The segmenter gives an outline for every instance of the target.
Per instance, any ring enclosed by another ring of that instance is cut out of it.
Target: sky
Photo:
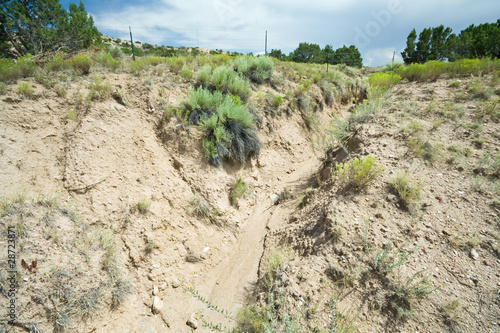
[[[457,34],[471,24],[492,23],[500,19],[500,0],[329,0],[310,0],[306,1],[288,0],[148,0],[83,0],[87,12],[92,15],[96,26],[100,32],[111,37],[130,40],[129,25],[131,28],[134,40],[155,45],[197,47],[256,54],[265,52],[265,39],[267,30],[267,50],[279,49],[287,55],[302,42],[318,44],[322,48],[329,43],[334,49],[344,46],[354,45],[360,50],[364,66],[380,66],[391,62],[395,52],[395,61],[403,62],[400,54],[406,46],[406,38],[414,27],[418,33],[425,28],[443,25],[450,28]],[[71,1],[62,0],[61,3],[66,9]]]

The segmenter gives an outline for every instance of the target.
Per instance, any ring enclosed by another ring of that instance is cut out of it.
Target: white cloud
[[[407,35],[414,27],[418,31],[424,27],[436,26],[441,24],[452,27],[456,33],[470,24],[496,21],[498,14],[490,8],[496,8],[496,0],[477,0],[473,3],[465,0],[448,0],[438,1],[424,0],[417,2],[402,0],[364,0],[336,1],[310,0],[306,2],[281,0],[270,1],[258,0],[217,0],[205,1],[167,0],[145,1],[137,0],[129,5],[122,2],[120,6],[115,6],[113,11],[101,9],[97,4],[94,8],[87,7],[88,11],[93,14],[96,25],[102,32],[107,33],[116,38],[129,39],[128,29],[131,25],[135,39],[153,44],[197,46],[215,49],[260,52],[264,50],[264,31],[268,30],[268,49],[281,49],[284,53],[288,53],[297,47],[300,42],[316,43],[322,47],[327,44],[332,44],[336,48],[346,45],[356,45],[360,50],[366,64],[382,65],[392,58],[392,53],[395,49],[398,57],[405,45]],[[455,25],[460,22],[462,26],[456,31]]]

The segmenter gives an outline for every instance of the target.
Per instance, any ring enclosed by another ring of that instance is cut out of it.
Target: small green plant
[[[73,110],[69,110],[67,113],[67,118],[72,121],[76,121],[77,119],[77,113]]]
[[[6,93],[7,91],[7,84],[3,82],[0,82],[0,95],[2,95]]]
[[[376,73],[369,75],[368,79],[368,83],[373,86],[375,86],[379,88],[384,92],[388,90],[390,88],[394,86],[401,81],[402,77],[398,75],[393,73],[379,72],[380,73]]]
[[[362,189],[368,186],[384,170],[382,166],[377,165],[375,158],[370,155],[368,156],[354,159],[344,163],[340,163],[336,165],[336,175],[340,184],[345,188],[354,187],[352,188]]]
[[[390,308],[394,311],[398,318],[408,317],[414,313],[412,309],[414,301],[419,301],[429,296],[434,292],[435,288],[431,285],[428,274],[426,269],[419,271],[410,276],[405,278],[402,282],[398,283],[395,291],[390,299]]]
[[[121,61],[118,59],[116,59],[120,57],[114,57],[112,54],[108,53],[104,53],[99,57],[99,62],[104,66],[108,68],[112,71],[115,72],[121,65]]]
[[[97,76],[94,76],[93,81],[90,83],[89,88],[89,92],[87,98],[92,101],[97,100],[104,99],[108,97],[110,95],[111,91],[111,85],[108,79],[104,80]]]
[[[34,95],[34,90],[32,86],[29,82],[20,82],[17,89],[18,93],[23,96],[27,98],[32,98]]]
[[[111,296],[111,308],[114,309],[118,308],[122,303],[127,296],[132,292],[132,287],[131,283],[127,280],[121,279],[121,278],[114,282],[112,289]]]
[[[400,201],[405,207],[410,208],[417,204],[421,197],[421,186],[417,184],[412,183],[407,173],[403,172],[404,173],[398,173],[395,178],[390,180],[390,185],[393,190],[398,196]]]
[[[65,70],[67,67],[67,63],[63,60],[61,56],[54,56],[52,59],[45,64],[45,69],[46,71],[55,72]]]
[[[394,269],[404,264],[409,254],[412,254],[404,250],[396,254],[395,256],[391,253],[393,249],[393,244],[394,243],[390,242],[384,247],[383,251],[378,251],[375,256],[372,265],[372,270],[379,274],[385,275],[389,273]]]
[[[132,204],[130,211],[133,213],[138,212],[141,214],[145,214],[150,211],[149,210],[151,205],[151,202],[149,201],[144,197],[143,197],[137,202]]]
[[[151,254],[154,250],[158,248],[158,246],[151,240],[147,240],[145,243],[144,252],[147,254]]]
[[[278,108],[283,103],[283,99],[282,96],[278,95],[274,95],[271,101],[271,105],[274,107]]]
[[[410,138],[408,145],[409,149],[415,156],[420,157],[426,160],[431,163],[435,162],[440,160],[441,149],[437,145],[433,144],[426,140],[425,141],[420,138]]]
[[[57,85],[55,88],[57,96],[62,98],[66,97],[67,93],[66,89],[62,86],[61,85]]]
[[[232,185],[230,191],[230,200],[232,204],[237,204],[237,200],[242,197],[245,193],[248,187],[248,186],[240,176]]]
[[[274,284],[275,280],[278,275],[282,273],[288,264],[294,257],[293,251],[288,246],[284,245],[283,246],[272,248],[267,252],[262,260],[261,265],[261,276],[262,282],[267,290],[271,289]]]
[[[187,69],[182,69],[180,73],[181,77],[186,81],[190,81],[193,77],[193,72],[191,70]]]
[[[93,62],[91,58],[87,55],[83,53],[79,53],[79,54],[72,57],[71,62],[74,69],[79,73],[83,75],[86,75],[90,73],[90,69],[92,66]]]
[[[348,152],[347,144],[353,134],[350,130],[349,121],[344,119],[341,119],[335,116],[333,120],[330,122],[330,126],[325,131],[332,136],[335,143],[343,149],[347,154]]]

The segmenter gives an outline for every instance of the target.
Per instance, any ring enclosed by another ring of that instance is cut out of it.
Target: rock
[[[164,290],[167,288],[167,284],[168,283],[164,282],[159,286],[159,290],[163,291]]]
[[[154,285],[153,292],[152,292],[154,296],[157,296],[159,294],[159,290],[158,286]]]
[[[197,329],[198,327],[197,313],[193,313],[189,318],[186,323],[189,326],[194,329]]]
[[[273,195],[270,195],[270,199],[271,199],[273,203],[277,202],[279,198],[279,196],[275,194],[271,194]]]
[[[163,307],[163,302],[159,296],[154,296],[153,299],[152,310],[153,314],[157,314],[160,313],[160,312]]]
[[[180,282],[176,281],[177,282],[173,282],[172,285],[173,288],[177,288],[182,284]]]
[[[477,260],[479,257],[479,255],[475,249],[472,249],[470,252],[470,256],[475,260]]]
[[[387,199],[390,203],[391,202],[395,200],[396,198],[396,196],[392,194],[388,194]]]

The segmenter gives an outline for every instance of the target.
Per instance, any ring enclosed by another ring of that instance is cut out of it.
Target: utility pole
[[[133,61],[135,61],[135,57],[134,44],[132,36],[131,28],[129,25],[130,36],[131,40],[131,44],[133,59]]]
[[[267,57],[267,31],[266,29],[265,40],[265,54]]]

